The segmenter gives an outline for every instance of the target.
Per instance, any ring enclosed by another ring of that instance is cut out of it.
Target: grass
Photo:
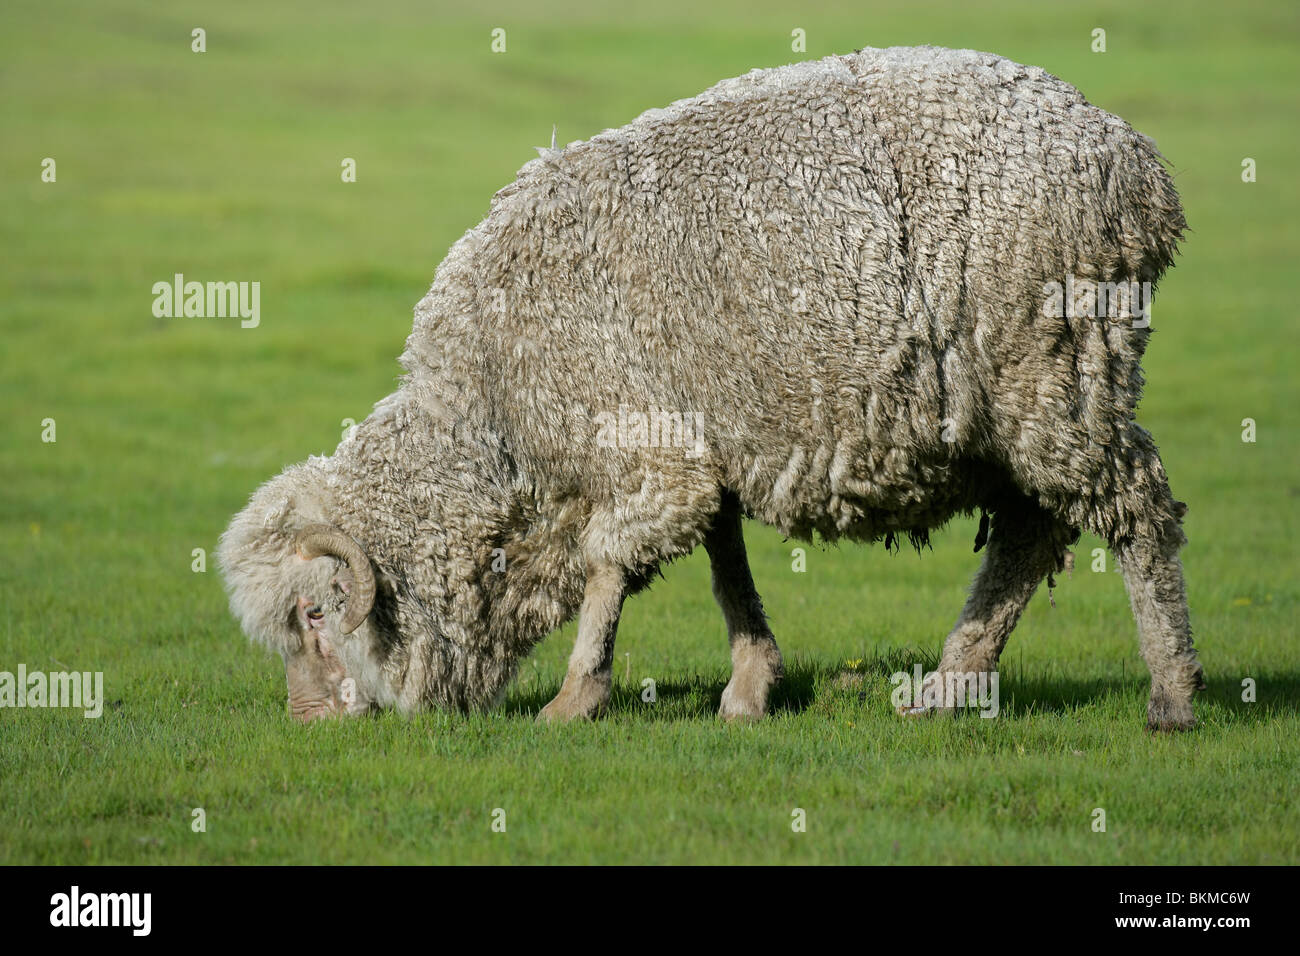
[[[497,4],[473,14],[415,4],[100,3],[8,4],[0,15],[0,238],[0,670],[102,670],[109,703],[99,721],[66,710],[0,710],[0,862],[9,863],[733,863],[1293,863],[1300,860],[1300,646],[1297,642],[1297,278],[1299,11],[1278,3],[1091,4],[1086,9],[1017,1],[979,10],[955,1],[887,6],[657,3],[615,13],[600,4]],[[624,611],[612,714],[593,725],[539,728],[530,717],[559,688],[573,625],[540,646],[496,714],[380,717],[300,728],[287,719],[280,665],[247,645],[227,611],[215,567],[191,570],[251,490],[286,464],[334,448],[344,424],[393,389],[400,347],[439,258],[557,125],[561,142],[585,137],[748,69],[862,47],[921,42],[992,50],[1054,71],[1155,138],[1174,164],[1192,232],[1157,301],[1141,419],[1159,440],[1176,496],[1191,503],[1185,559],[1196,640],[1210,680],[1195,734],[1153,738],[1142,731],[1147,682],[1120,576],[1091,571],[1096,540],[1081,540],[1075,574],[1032,602],[1003,659],[1001,716],[908,723],[891,712],[889,674],[934,660],[975,568],[972,522],[956,522],[923,557],[864,548],[807,549],[807,571],[792,571],[791,544],[764,527],[746,528],[754,571],[790,666],[772,718],[759,726],[724,727],[713,716],[726,676],[725,635],[701,553],[677,564]],[[262,282],[262,323],[153,318],[151,285],[173,275]],[[490,53],[490,29],[507,29],[507,54]],[[357,159],[358,183],[340,183],[342,157]],[[807,54],[790,53],[792,28],[807,30]],[[207,53],[189,51],[193,27],[207,29]],[[1092,28],[1107,29],[1107,53],[1090,52]],[[45,156],[57,160],[57,183],[39,181]],[[1257,160],[1258,182],[1241,182],[1242,158]],[[44,418],[56,419],[57,443],[40,441]],[[657,702],[640,699],[645,677],[657,681]],[[807,832],[791,831],[793,809],[806,810]],[[1257,442],[1242,442],[1242,419],[1256,421]],[[1257,702],[1242,702],[1243,679],[1257,682]],[[204,808],[207,832],[191,830],[193,808]],[[1107,811],[1106,833],[1091,830],[1097,807]],[[491,830],[495,808],[505,810],[506,833]]]

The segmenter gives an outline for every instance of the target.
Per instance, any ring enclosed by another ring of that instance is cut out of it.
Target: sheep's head
[[[295,717],[306,722],[325,716],[363,713],[375,699],[389,696],[378,684],[372,657],[378,631],[370,619],[376,596],[376,576],[369,557],[355,539],[330,522],[320,520],[325,509],[315,493],[300,493],[299,480],[311,476],[292,470],[264,486],[233,521],[221,540],[220,561],[234,612],[248,635],[256,642],[278,652],[284,662],[290,707]]]
[[[365,622],[375,600],[375,578],[368,559],[360,547],[349,536],[330,526],[314,525],[299,533],[294,544],[298,560],[309,561],[319,558],[336,558],[345,564],[330,581],[328,595],[298,593],[290,624],[297,633],[298,645],[283,648],[290,707],[295,717],[306,723],[319,717],[363,712],[369,703],[354,677],[349,676],[339,652],[344,639]]]
[[[531,552],[521,551],[519,561],[499,570],[487,563],[510,529],[533,520],[515,511],[504,467],[478,444],[463,441],[445,448],[427,422],[409,419],[407,405],[391,402],[382,408],[399,423],[387,431],[373,415],[364,437],[345,443],[335,455],[294,465],[259,488],[223,534],[218,557],[234,614],[252,641],[279,654],[283,660],[292,710],[302,720],[385,707],[408,712],[428,706],[464,710],[491,707],[537,637],[562,622],[553,598],[533,587],[509,587],[509,575],[529,566]],[[528,543],[540,550],[551,546],[549,537],[537,536]],[[405,444],[375,451],[393,435]],[[566,598],[581,600],[580,579],[576,592],[564,591]],[[410,506],[406,515],[393,513],[397,502]],[[457,462],[455,467],[438,467],[444,458]]]

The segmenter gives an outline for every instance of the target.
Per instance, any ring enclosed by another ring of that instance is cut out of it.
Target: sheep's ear
[[[345,596],[349,594],[353,587],[354,581],[351,571],[345,568],[331,580],[331,586],[335,591]]]

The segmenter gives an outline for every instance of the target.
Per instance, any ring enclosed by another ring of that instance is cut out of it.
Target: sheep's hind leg
[[[626,574],[621,567],[611,564],[589,565],[576,642],[568,666],[566,677],[557,696],[541,710],[536,719],[540,722],[558,722],[597,717],[609,702],[612,683],[612,665],[615,639],[622,606],[627,590]]]
[[[1078,535],[1029,499],[1019,497],[994,511],[984,560],[973,581],[971,592],[951,633],[946,639],[939,667],[930,679],[935,685],[926,696],[939,702],[938,709],[950,708],[954,702],[943,694],[947,686],[970,685],[966,675],[990,674],[997,669],[999,657],[1011,633],[1043,578],[1061,568],[1066,548]],[[920,707],[908,712],[927,713],[929,708]]]
[[[748,563],[742,530],[740,505],[734,494],[727,492],[722,495],[721,507],[704,539],[711,565],[713,593],[726,621],[733,665],[732,677],[723,692],[719,714],[725,720],[762,718],[766,713],[770,689],[784,676],[782,656],[767,623],[761,600],[756,590]]]
[[[1112,533],[1108,541],[1119,562],[1139,631],[1141,654],[1151,674],[1151,691],[1148,706],[1148,729],[1162,731],[1187,730],[1195,726],[1192,699],[1195,691],[1205,688],[1202,669],[1192,642],[1184,578],[1178,552],[1186,541],[1180,526],[1187,506],[1172,497],[1161,461],[1148,434],[1134,425],[1131,442],[1139,452],[1130,457],[1138,464],[1122,484],[1123,491],[1118,512],[1128,533]]]
[[[1116,548],[1140,636],[1140,650],[1152,678],[1147,725],[1150,730],[1166,731],[1191,729],[1196,724],[1192,702],[1194,692],[1205,687],[1202,671],[1191,639],[1184,580],[1176,545],[1171,547],[1166,537],[1158,536],[1153,539],[1135,541]]]

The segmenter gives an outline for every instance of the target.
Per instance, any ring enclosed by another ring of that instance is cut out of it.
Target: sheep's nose
[[[332,700],[321,700],[301,701],[297,702],[290,700],[291,708],[295,717],[304,724],[325,717],[334,716],[339,710]]]

